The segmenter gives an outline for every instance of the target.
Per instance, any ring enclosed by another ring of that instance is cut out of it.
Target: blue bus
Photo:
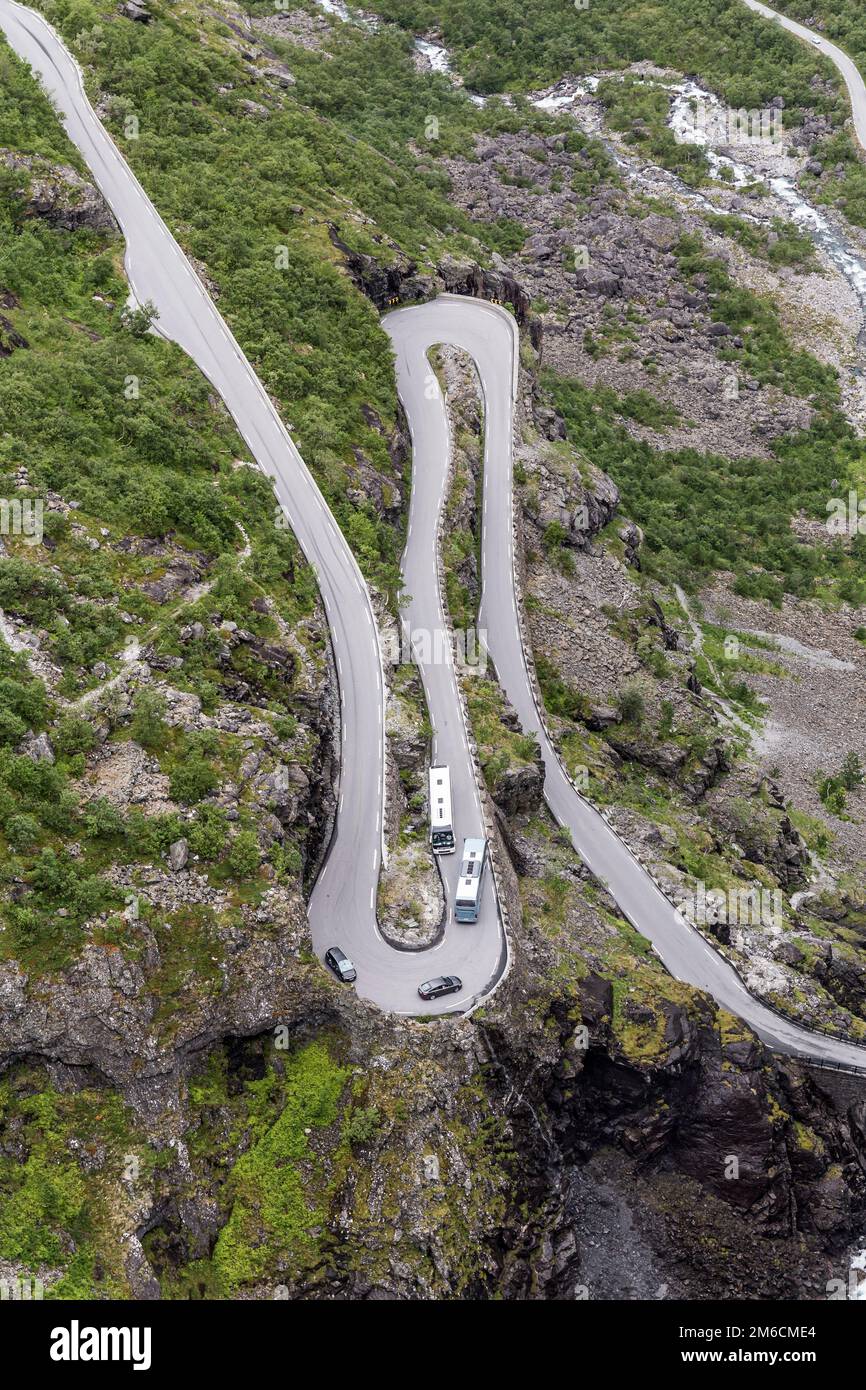
[[[487,855],[487,839],[465,838],[463,848],[463,857],[457,886],[455,904],[455,917],[458,922],[473,923],[477,921],[479,913],[484,871]]]

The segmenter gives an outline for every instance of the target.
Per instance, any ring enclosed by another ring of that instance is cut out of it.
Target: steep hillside
[[[0,491],[9,502],[45,502],[38,527],[4,529],[0,563],[0,1277],[36,1270],[51,1298],[418,1298],[823,1297],[863,1226],[866,1113],[859,1091],[770,1056],[737,1020],[668,975],[546,813],[534,731],[519,729],[491,673],[465,679],[467,704],[506,859],[515,964],[503,987],[471,1018],[433,1023],[384,1017],[328,977],[311,954],[304,903],[332,822],[340,734],[327,631],[312,575],[208,383],[128,305],[121,237],[35,82],[0,44]],[[789,221],[759,170],[750,191],[729,187],[666,124],[681,72],[697,73],[737,104],[782,99],[792,122],[792,175],[808,186],[809,131],[843,142],[844,104],[830,75],[781,34],[755,69],[754,21],[735,4],[576,11],[548,4],[381,1],[382,22],[341,23],[310,1],[282,10],[186,0],[136,7],[44,0],[41,7],[79,56],[92,101],[188,253],[276,401],[377,593],[384,627],[397,610],[409,451],[380,310],[446,289],[510,303],[522,327],[518,484],[522,593],[547,712],[568,767],[672,892],[763,890],[780,895],[779,922],[712,916],[700,926],[778,1008],[847,1036],[866,1035],[861,781],[846,689],[863,670],[864,593],[860,542],[833,545],[824,528],[826,499],[863,477],[855,305],[840,269]],[[381,889],[382,926],[410,946],[431,930],[440,906],[424,841],[425,708],[411,668],[389,668],[394,868]],[[476,622],[482,405],[466,360],[441,353],[457,451],[444,554],[450,615],[462,627]],[[824,705],[822,772],[772,753],[773,728],[807,739],[816,702]],[[556,115],[519,95],[582,71],[606,76]],[[435,31],[452,47],[453,73],[435,72],[411,36]],[[849,665],[806,662],[777,635]]]

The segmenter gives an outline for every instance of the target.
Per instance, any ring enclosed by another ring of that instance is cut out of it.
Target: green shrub
[[[64,716],[53,736],[54,747],[61,753],[71,755],[78,753],[86,754],[92,750],[96,741],[95,731],[91,722],[82,717],[73,714]]]
[[[133,706],[133,717],[131,723],[131,732],[133,739],[143,747],[151,751],[163,748],[169,731],[164,723],[165,699],[156,692],[144,689],[136,695]]]
[[[173,769],[170,778],[170,794],[173,799],[187,805],[194,804],[202,800],[216,789],[219,779],[214,766],[199,754],[193,753]]]
[[[645,703],[644,698],[639,688],[635,686],[627,686],[619,695],[617,699],[617,705],[622,721],[631,724],[641,724],[645,716]]]
[[[245,879],[251,877],[258,869],[261,857],[258,840],[254,832],[247,830],[242,830],[232,839],[227,861],[232,874],[239,879]]]

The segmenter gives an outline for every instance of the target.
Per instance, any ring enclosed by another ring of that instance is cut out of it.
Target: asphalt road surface
[[[672,975],[713,995],[725,1007],[748,1022],[764,1041],[781,1051],[854,1066],[866,1066],[866,1049],[815,1033],[782,1019],[757,1001],[746,989],[733,969],[672,905],[604,819],[573,787],[542,727],[529,675],[517,615],[513,571],[512,426],[518,339],[513,316],[497,306],[459,296],[443,296],[429,304],[397,311],[384,320],[401,361],[419,364],[409,377],[402,369],[397,377],[401,398],[411,417],[422,418],[425,378],[421,366],[431,345],[448,342],[469,352],[478,368],[484,396],[485,448],[482,553],[483,586],[479,620],[501,686],[517,712],[524,731],[538,734],[545,768],[545,796],[555,818],[569,832],[576,848],[598,878],[605,882],[628,920],[649,940]],[[432,402],[428,402],[427,418],[433,418]]]
[[[396,951],[383,940],[376,925],[375,896],[382,856],[384,701],[381,661],[370,599],[356,562],[262,386],[195,273],[88,103],[77,65],[44,19],[11,0],[0,0],[0,25],[11,45],[38,73],[122,228],[127,244],[126,270],[138,302],[153,301],[159,313],[158,330],[188,353],[221,394],[257,464],[273,478],[278,498],[317,576],[329,620],[340,685],[343,759],[339,811],[331,849],[311,898],[309,913],[316,952],[339,943],[358,965],[358,992],[384,1009],[404,1013],[438,1013],[467,1007],[490,990],[504,970],[507,954],[488,876],[481,920],[473,927],[448,921],[436,945],[422,953]],[[595,873],[605,881],[627,917],[652,943],[672,975],[706,990],[779,1050],[850,1065],[866,1065],[866,1049],[813,1033],[779,1018],[750,995],[731,968],[675,910],[599,814],[576,793],[540,725],[517,620],[513,574],[512,427],[517,355],[517,328],[507,312],[479,301],[445,296],[429,304],[396,312],[385,321],[397,354],[398,384],[413,434],[415,495],[404,567],[411,600],[407,616],[410,628],[433,631],[443,622],[435,565],[435,533],[448,470],[447,428],[442,399],[429,386],[428,347],[450,342],[470,352],[480,372],[485,404],[485,445],[482,532],[483,590],[479,623],[502,685],[526,731],[537,731],[546,767],[545,791],[551,810]],[[436,738],[434,756],[450,764],[455,781],[456,838],[480,831],[480,811],[449,663],[421,660]],[[416,997],[420,980],[441,973],[457,973],[465,981],[462,994],[426,1005]],[[451,887],[460,851],[442,866]]]

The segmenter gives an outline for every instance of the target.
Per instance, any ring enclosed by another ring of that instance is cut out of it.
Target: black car
[[[349,983],[355,981],[357,977],[357,972],[352,962],[340,947],[332,947],[327,950],[324,957],[325,962],[328,966],[342,982]]]
[[[462,980],[456,976],[441,976],[426,982],[419,986],[418,992],[422,999],[429,1000],[438,998],[453,993],[459,992],[462,988]]]

